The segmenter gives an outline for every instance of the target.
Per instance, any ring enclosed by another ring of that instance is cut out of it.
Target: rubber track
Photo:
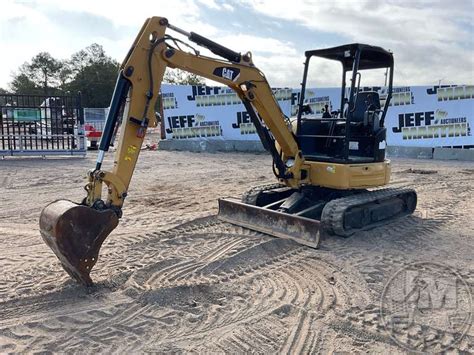
[[[348,208],[359,205],[365,204],[377,200],[385,200],[398,195],[409,193],[416,193],[414,189],[406,188],[389,188],[385,189],[370,191],[332,200],[326,204],[323,210],[321,218],[321,227],[325,232],[342,236],[347,237],[360,230],[367,230],[386,223],[392,219],[386,220],[365,226],[359,229],[353,229],[349,231],[345,230],[344,225],[344,214]],[[403,216],[405,214],[395,217],[396,218]]]

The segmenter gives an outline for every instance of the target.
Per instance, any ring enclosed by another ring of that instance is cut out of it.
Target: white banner
[[[474,145],[471,128],[474,124],[474,86],[460,86],[435,87],[421,86],[395,88],[386,120],[387,134],[387,144],[395,146],[409,146],[432,147]],[[251,120],[239,98],[232,90],[226,87],[163,85],[162,87],[166,134],[167,139],[255,140],[259,139]],[[325,104],[332,110],[337,110],[340,103],[340,88],[323,88],[321,89],[307,89],[305,97],[315,114],[321,114]],[[295,116],[300,89],[278,88],[274,92],[284,114],[290,117]],[[379,87],[363,89],[378,91],[383,105],[385,90]]]

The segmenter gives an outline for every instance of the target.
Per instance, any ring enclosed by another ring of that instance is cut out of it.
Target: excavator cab
[[[309,161],[323,161],[347,164],[352,163],[360,163],[383,162],[385,158],[385,150],[386,130],[384,123],[392,93],[393,79],[393,54],[383,48],[356,43],[325,49],[305,51],[306,58],[297,118],[297,136],[304,158]],[[310,99],[305,97],[309,69],[311,60],[316,57],[340,62],[342,69],[342,83],[340,89],[340,100],[336,109],[326,114],[321,117],[321,109],[325,103],[331,104],[327,101],[317,101],[312,104]],[[382,107],[379,93],[372,87],[361,87],[362,76],[368,76],[368,71],[385,68],[385,75],[388,81],[384,93],[384,104]],[[346,82],[349,76],[350,84]]]

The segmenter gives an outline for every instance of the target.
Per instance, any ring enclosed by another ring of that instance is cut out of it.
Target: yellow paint
[[[389,183],[391,169],[389,159],[383,162],[375,163],[341,164],[311,161],[305,161],[304,165],[309,167],[310,175],[310,184],[320,186],[337,189],[356,189],[382,186]]]
[[[137,147],[134,145],[129,145],[127,149],[127,153],[130,154],[135,154],[137,150]]]

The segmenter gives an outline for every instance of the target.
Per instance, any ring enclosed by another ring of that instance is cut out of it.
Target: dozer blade
[[[87,286],[91,286],[93,283],[89,275],[92,269],[97,261],[100,247],[105,239],[118,224],[118,216],[111,210],[99,211],[83,205],[79,205],[67,200],[58,200],[48,205],[42,210],[40,218],[40,230],[42,237],[45,242],[53,251],[59,259],[63,267],[73,279]]]
[[[232,198],[218,199],[219,207],[218,218],[223,221],[254,230],[280,238],[291,239],[300,244],[314,248],[318,247],[320,239],[320,222],[316,220],[280,212],[244,203],[237,199]]]

